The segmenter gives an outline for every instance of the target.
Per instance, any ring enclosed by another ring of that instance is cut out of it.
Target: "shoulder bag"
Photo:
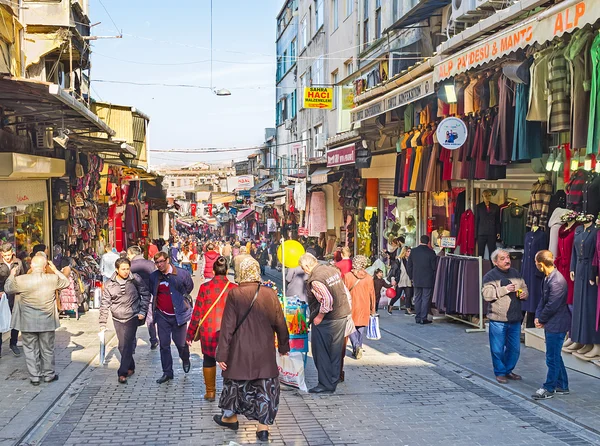
[[[259,284],[256,292],[248,310],[246,312],[236,327],[232,334],[232,338],[233,338],[242,324],[243,324],[251,311],[256,300],[258,296],[260,288],[260,284]]]
[[[357,280],[356,281],[349,290],[351,292],[358,284],[362,279],[363,278],[359,278],[353,273],[354,276]]]
[[[224,294],[227,289],[229,286],[230,282],[227,282],[227,283],[221,292],[216,300],[211,306],[208,310],[207,312],[201,320],[196,330],[193,341],[195,342],[199,340],[200,340],[200,330],[203,323],[214,308]]]

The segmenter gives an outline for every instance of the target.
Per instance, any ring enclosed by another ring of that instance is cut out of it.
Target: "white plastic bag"
[[[382,288],[380,294],[379,306],[380,310],[382,308],[386,308],[389,304],[390,300],[386,293],[387,288],[383,287]]]
[[[375,316],[370,316],[369,323],[366,335],[367,339],[372,340],[377,340],[381,339],[381,336],[379,326],[379,318],[376,314]]]
[[[0,302],[0,333],[4,333],[10,331],[11,315],[10,306],[9,308],[8,298],[5,293],[2,292]]]
[[[279,373],[279,380],[281,384],[297,388],[305,392],[309,391],[308,390],[305,382],[304,365],[302,354],[298,352],[290,352],[289,355],[282,356],[278,353],[276,354]]]

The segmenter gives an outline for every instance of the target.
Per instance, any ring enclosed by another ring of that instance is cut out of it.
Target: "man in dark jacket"
[[[0,246],[0,253],[1,257],[0,262],[0,292],[4,292],[5,283],[9,276],[10,276],[11,270],[16,268],[15,277],[25,273],[22,262],[14,255],[13,246],[9,243],[5,243]],[[15,356],[20,356],[21,352],[17,344],[19,334],[19,330],[12,329],[11,334],[9,347]],[[8,294],[7,296],[11,313],[13,310],[15,295],[13,294]],[[0,351],[2,344],[2,337],[0,333]]]
[[[427,318],[429,311],[435,280],[437,264],[437,258],[435,252],[428,246],[430,238],[426,235],[420,237],[420,245],[412,250],[410,256],[408,257],[407,270],[409,276],[413,282],[414,290],[415,320],[417,324],[428,324],[432,322]]]
[[[160,252],[155,255],[154,260],[157,270],[150,275],[150,291],[153,297],[153,314],[157,324],[163,373],[162,377],[158,379],[157,383],[161,384],[173,379],[173,361],[170,347],[172,338],[178,350],[182,360],[184,373],[188,373],[191,367],[189,348],[186,343],[187,324],[191,318],[193,307],[190,296],[194,286],[191,276],[187,271],[171,265],[168,254]]]
[[[537,253],[535,258],[536,266],[545,276],[542,285],[542,295],[536,311],[535,328],[543,328],[545,333],[546,355],[546,363],[548,368],[546,381],[543,385],[532,397],[537,400],[553,398],[554,394],[565,395],[569,393],[567,372],[562,359],[561,350],[567,332],[571,325],[571,315],[567,305],[567,299],[568,289],[566,280],[560,272],[555,268],[553,254],[547,250],[542,250]]]
[[[150,275],[156,270],[156,266],[152,260],[145,260],[141,247],[133,245],[127,249],[127,256],[131,263],[131,273],[139,275],[146,287],[146,288],[150,289]],[[146,322],[150,338],[151,350],[155,350],[158,346],[158,340],[156,328],[156,322],[153,317],[152,306],[149,306]]]
[[[299,265],[308,276],[307,283],[307,301],[310,313],[310,322],[312,326],[311,341],[313,356],[318,375],[318,385],[310,389],[309,393],[334,393],[337,384],[344,379],[341,374],[345,352],[346,338],[346,329],[348,321],[348,317],[351,313],[349,293],[337,269],[327,265],[321,265],[313,255],[306,253],[299,258]]]

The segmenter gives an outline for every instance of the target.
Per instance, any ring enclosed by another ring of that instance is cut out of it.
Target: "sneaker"
[[[540,400],[553,398],[554,394],[554,392],[550,392],[543,388],[541,388],[536,391],[537,392],[531,396],[535,400]]]
[[[361,359],[363,354],[363,350],[362,348],[358,348],[357,347],[355,356],[357,360]]]
[[[18,357],[22,354],[21,353],[20,348],[15,345],[10,345],[10,348],[14,355]]]
[[[567,389],[556,388],[554,393],[558,395],[569,395],[571,390]]]

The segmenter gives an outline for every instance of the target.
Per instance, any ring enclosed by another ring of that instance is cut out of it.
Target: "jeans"
[[[180,356],[183,362],[189,361],[190,357],[190,353],[189,348],[186,343],[187,324],[178,325],[175,316],[167,315],[157,309],[154,314],[158,329],[160,349],[161,362],[163,374],[172,378],[174,376],[173,369],[173,361],[171,353],[171,339],[177,348]]]
[[[356,331],[351,334],[349,336],[353,350],[354,352],[358,348],[362,348],[363,342],[364,332],[366,327],[364,326],[359,326],[361,327],[356,327]]]
[[[489,337],[490,347],[494,372],[496,376],[505,376],[512,373],[518,361],[520,354],[520,334],[521,322],[511,322],[489,321]]]
[[[129,370],[135,371],[135,363],[133,357],[135,346],[136,334],[138,326],[138,320],[137,316],[132,319],[124,323],[113,319],[113,323],[118,341],[118,347],[121,357],[120,366],[117,373],[119,377],[127,377]]]
[[[182,263],[182,268],[188,272],[189,272],[190,275],[193,275],[193,269],[191,263]]]
[[[566,369],[564,365],[561,353],[562,347],[566,336],[566,332],[560,333],[550,333],[545,330],[546,358],[546,363],[548,368],[546,381],[543,385],[543,388],[550,392],[554,392],[558,388],[566,390],[568,388],[568,379]]]

